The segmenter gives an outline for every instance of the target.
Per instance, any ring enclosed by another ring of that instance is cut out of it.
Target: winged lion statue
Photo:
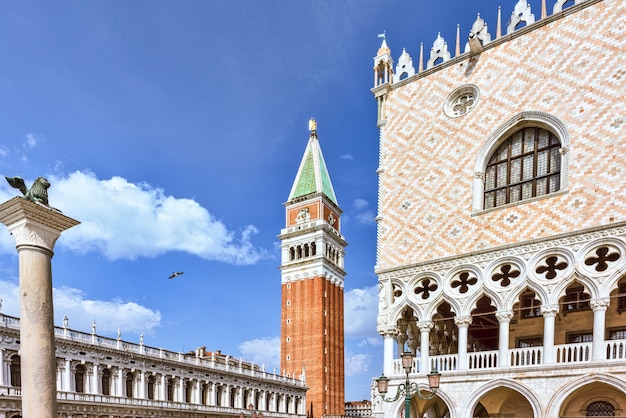
[[[5,176],[6,180],[12,187],[20,190],[26,199],[34,202],[38,202],[48,206],[48,193],[47,189],[51,186],[49,182],[45,177],[38,177],[34,182],[30,189],[27,188],[24,181],[21,177],[14,177],[10,178]]]

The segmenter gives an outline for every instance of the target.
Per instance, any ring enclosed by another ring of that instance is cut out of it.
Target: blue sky
[[[427,54],[440,31],[454,56],[457,23],[464,41],[479,11],[495,38],[497,8],[502,5],[503,27],[515,6],[516,0],[452,0],[444,2],[420,0],[291,0],[131,1],[66,1],[2,2],[0,6],[0,175],[24,177],[28,183],[42,174],[51,181],[50,204],[83,223],[60,237],[52,260],[56,324],[67,314],[72,329],[89,332],[95,319],[98,333],[113,338],[120,327],[123,339],[137,343],[142,332],[147,345],[183,352],[202,346],[267,366],[270,371],[279,364],[280,304],[280,254],[277,236],[284,225],[284,206],[308,139],[308,119],[317,118],[319,139],[343,216],[342,232],[349,243],[346,252],[346,400],[369,399],[369,382],[382,371],[382,338],[376,333],[377,279],[373,271],[375,262],[378,137],[375,100],[371,94],[373,60],[381,41],[376,35],[385,31],[395,62],[405,47],[417,66],[420,41]],[[14,239],[0,231],[0,294],[3,314],[19,316],[18,265]],[[1,180],[0,202],[20,193]],[[530,0],[533,13],[539,19],[541,0]],[[184,275],[168,281],[172,271],[184,271]]]

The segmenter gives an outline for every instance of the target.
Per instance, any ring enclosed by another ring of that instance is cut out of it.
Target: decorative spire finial
[[[309,129],[312,135],[316,133],[317,125],[315,118],[311,118],[309,121]]]

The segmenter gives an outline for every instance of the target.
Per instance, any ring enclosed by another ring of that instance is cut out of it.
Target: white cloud
[[[239,347],[242,357],[259,365],[265,365],[268,372],[274,372],[274,368],[280,375],[279,364],[280,366],[280,337],[268,337],[242,342]],[[289,373],[293,373],[294,371],[288,371]],[[301,371],[296,371],[299,375]]]
[[[369,209],[369,202],[364,199],[358,198],[353,201],[352,205],[358,213],[355,214],[351,217],[358,223],[365,225],[375,225],[375,215],[373,211]]]
[[[353,201],[353,206],[358,210],[360,210],[366,208],[369,204],[367,200],[359,198],[358,198]]]
[[[360,354],[346,353],[344,361],[345,373],[346,377],[352,376],[364,373],[368,371],[368,369],[372,362],[372,357],[368,354]]]
[[[33,148],[38,144],[39,140],[36,135],[32,133],[28,133],[27,135],[26,133],[26,139],[24,144],[23,147],[28,150]]]
[[[350,154],[344,154],[339,157],[339,158],[345,160],[353,160],[353,156]]]
[[[64,232],[63,239],[59,244],[79,253],[100,252],[110,259],[134,259],[138,257],[155,257],[171,251],[181,251],[193,254],[205,259],[245,265],[254,263],[268,254],[265,250],[254,247],[250,238],[259,231],[252,225],[242,226],[239,231],[230,230],[195,201],[166,195],[162,190],[146,184],[134,184],[120,177],[113,177],[108,180],[99,180],[93,173],[77,171],[66,177],[49,177],[54,186],[54,200],[51,205],[61,208],[71,208],[71,213],[65,213],[82,223]],[[8,241],[0,240],[0,251],[8,252]],[[5,200],[4,192],[0,188],[0,200]],[[11,243],[9,251],[14,252],[15,243]]]
[[[344,296],[345,332],[346,338],[367,338],[377,336],[376,332],[378,309],[378,285],[362,289],[353,289],[346,292]]]
[[[63,322],[63,317],[67,315],[69,322],[69,328],[87,333],[91,329],[92,321],[96,322],[97,333],[100,335],[113,334],[120,328],[123,334],[122,338],[128,340],[133,338],[124,335],[129,334],[152,334],[161,322],[161,314],[137,303],[116,299],[108,301],[91,299],[87,298],[81,290],[65,287],[53,290],[53,298],[55,318],[55,325],[60,326]],[[2,299],[2,313],[12,316],[19,317],[19,284],[10,281],[0,280],[0,299]]]
[[[359,223],[366,225],[373,225],[376,223],[375,218],[374,212],[370,210],[369,210],[362,212],[354,216],[354,219]]]
[[[9,153],[9,149],[4,146],[0,146],[0,157],[4,157],[8,155]]]
[[[361,348],[368,347],[378,347],[382,346],[383,339],[379,336],[378,335],[377,337],[368,337],[362,340],[357,343],[357,346]]]

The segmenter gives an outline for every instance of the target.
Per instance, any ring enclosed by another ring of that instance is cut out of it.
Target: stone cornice
[[[616,236],[626,236],[626,221],[605,226],[596,227],[538,239],[518,244],[513,244],[470,253],[454,255],[449,257],[436,259],[410,265],[384,269],[379,269],[375,271],[380,280],[415,275],[422,272],[444,270],[460,265],[486,262],[503,257],[533,253],[545,249],[582,244],[598,238]]]

